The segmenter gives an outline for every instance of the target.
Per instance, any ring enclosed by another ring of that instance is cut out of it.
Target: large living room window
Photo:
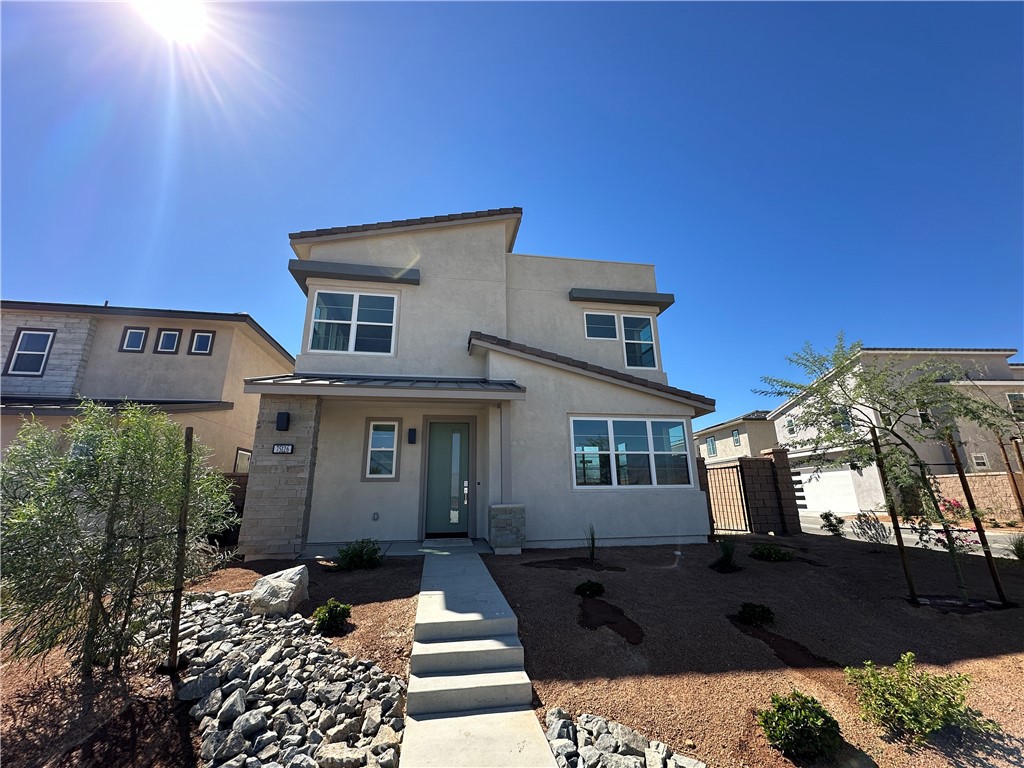
[[[573,440],[574,470],[574,487],[669,486],[691,486],[685,424],[678,420],[619,419],[574,417],[571,421]]]
[[[18,329],[16,335],[5,373],[9,375],[32,376],[39,376],[43,374],[55,334],[55,330],[33,329]]]
[[[309,349],[316,351],[324,351],[375,354],[391,354],[393,350],[396,301],[395,295],[317,291],[316,296]]]

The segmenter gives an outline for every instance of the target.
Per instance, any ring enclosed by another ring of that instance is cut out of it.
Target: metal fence
[[[746,497],[741,470],[737,464],[732,466],[708,468],[708,490],[715,532],[749,532],[750,524]]]

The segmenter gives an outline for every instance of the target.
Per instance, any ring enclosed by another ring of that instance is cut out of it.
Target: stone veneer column
[[[775,481],[779,505],[784,523],[788,534],[802,533],[796,487],[793,479],[794,473],[788,455],[788,450],[781,448],[774,448],[762,452],[763,455],[771,459],[775,466]]]
[[[239,552],[251,558],[294,558],[299,556],[304,548],[308,527],[321,409],[321,398],[315,397],[262,395],[255,435],[246,495],[246,504],[239,537]],[[286,410],[290,415],[289,431],[276,431],[277,413]],[[273,454],[273,445],[286,443],[294,446],[292,454]]]

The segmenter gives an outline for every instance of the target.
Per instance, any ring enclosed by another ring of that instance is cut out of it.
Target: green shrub
[[[1021,560],[1024,560],[1024,534],[1015,534],[1010,537],[1008,544],[1010,550],[1015,557]]]
[[[345,630],[345,624],[351,613],[352,606],[348,604],[343,604],[331,597],[327,603],[315,609],[312,615],[316,631],[324,635],[336,635],[343,634]]]
[[[774,612],[767,606],[755,603],[745,602],[741,604],[737,616],[737,620],[746,625],[757,627],[773,624],[774,620]]]
[[[724,567],[732,566],[734,560],[736,545],[734,541],[727,539],[722,539],[715,542],[719,552],[719,557],[713,565]]]
[[[1018,521],[1014,520],[1010,520],[1005,522],[1005,526],[1008,527],[1015,528],[1019,525]]]
[[[588,580],[578,585],[575,589],[575,594],[585,598],[589,598],[598,597],[605,593],[605,589],[601,583],[592,580]]]
[[[793,559],[793,554],[788,550],[782,548],[774,544],[757,544],[752,547],[750,557],[756,559],[771,562],[776,562],[789,561]]]
[[[896,735],[905,735],[918,742],[923,741],[928,735],[948,726],[976,732],[991,732],[999,729],[997,724],[982,717],[978,711],[968,708],[965,703],[970,680],[968,676],[954,673],[939,675],[916,669],[914,653],[906,652],[893,667],[876,667],[872,661],[866,661],[862,669],[845,668],[847,682],[856,687],[858,701],[864,719],[886,728]]]
[[[378,541],[371,539],[362,539],[353,542],[347,546],[339,548],[336,560],[336,569],[346,571],[360,569],[370,569],[379,567],[384,559]]]
[[[596,560],[596,532],[593,524],[592,523],[584,530],[585,536],[584,541],[584,545],[587,551],[587,558],[590,563],[594,563]]]
[[[845,520],[830,511],[819,514],[822,521],[821,529],[834,536],[841,537],[845,536],[844,528]]]
[[[794,690],[788,696],[772,695],[770,707],[757,712],[757,719],[771,745],[796,762],[812,761],[833,756],[839,749],[843,742],[838,722],[818,700]]]

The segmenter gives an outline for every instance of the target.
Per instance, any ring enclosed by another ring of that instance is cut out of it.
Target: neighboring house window
[[[1017,420],[1024,420],[1024,393],[1016,392],[1012,392],[1006,394],[1011,412],[1013,413]]]
[[[248,474],[249,470],[252,452],[245,449],[237,448],[234,466],[234,473]]]
[[[650,317],[636,317],[623,315],[622,319],[623,335],[625,350],[626,366],[636,368],[657,368],[653,332],[653,324]]]
[[[616,339],[618,335],[617,332],[617,320],[616,315],[612,314],[594,313],[585,313],[585,319],[586,337],[593,339]]]
[[[833,416],[833,422],[835,426],[845,432],[852,432],[852,423],[849,409],[842,407],[838,407],[834,409]]]
[[[706,438],[706,449],[709,457],[715,457],[717,454],[716,440],[713,436]]]
[[[17,330],[14,344],[7,363],[6,374],[10,375],[31,376],[39,376],[43,374],[56,332],[54,330],[25,328]]]
[[[391,354],[393,349],[396,297],[391,295],[328,292],[319,290],[316,295],[310,343],[309,348],[316,351],[350,352],[376,354]]]
[[[119,351],[124,352],[140,353],[144,352],[145,347],[148,335],[148,328],[126,326],[123,331]]]
[[[393,479],[397,478],[398,464],[397,460],[398,446],[399,421],[370,421],[368,425],[367,447],[364,479]]]
[[[922,426],[929,426],[933,423],[928,409],[919,405],[917,409],[918,417]]]
[[[988,469],[989,465],[986,453],[974,453],[972,456],[972,461],[976,469]]]
[[[733,429],[731,433],[732,437],[733,445],[736,446],[740,446],[741,444],[740,433],[738,429]]]
[[[787,417],[785,424],[786,430],[788,435],[792,436],[796,435],[797,431],[793,417]]]
[[[690,482],[685,425],[682,421],[618,419],[573,418],[572,423],[575,487],[598,486],[688,486]]]
[[[158,329],[157,334],[157,340],[153,352],[159,354],[177,354],[180,343],[182,333],[182,329]]]
[[[213,331],[207,331],[193,330],[190,341],[188,355],[201,355],[208,356],[212,354],[215,332]]]

